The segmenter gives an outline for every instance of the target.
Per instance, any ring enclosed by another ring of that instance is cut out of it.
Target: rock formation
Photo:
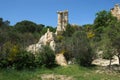
[[[27,49],[27,51],[29,51],[35,54],[37,52],[40,50],[41,50],[42,46],[45,45],[50,45],[50,46],[53,51],[55,51],[55,44],[56,46],[54,39],[55,41],[54,37],[55,39],[55,34],[54,33],[49,31],[49,28],[46,33],[45,32],[45,36],[44,34],[40,39],[38,43],[30,45]]]
[[[45,45],[49,45],[54,52],[56,48],[56,46],[55,39],[58,34],[58,32],[62,32],[66,30],[66,26],[68,23],[68,11],[67,10],[65,11],[61,11],[57,12],[58,14],[58,24],[57,28],[56,33],[50,32],[49,28],[46,33],[39,39],[38,43],[30,45],[31,46],[27,47],[27,51],[29,51],[33,53],[34,54],[37,52],[42,50],[42,46]],[[67,62],[64,56],[62,55],[64,54],[56,54],[56,61],[59,65],[63,66],[67,65]]]
[[[68,23],[68,11],[66,10],[64,11],[59,11],[57,12],[58,16],[58,23],[56,33],[57,35],[58,33],[66,30],[66,27]]]
[[[38,43],[30,45],[27,49],[27,51],[32,51],[30,52],[35,53],[39,50],[41,50],[42,45],[47,45],[48,43],[54,52],[55,50],[55,45],[56,47],[55,40],[55,36],[57,36],[58,32],[61,32],[66,30],[66,26],[68,23],[68,11],[66,10],[64,11],[60,11],[56,12],[58,13],[58,23],[56,33],[50,32],[49,28],[46,33],[41,37]]]
[[[113,16],[117,17],[118,20],[120,20],[120,8],[118,4],[117,3],[114,7],[114,8],[111,9],[111,12]]]
[[[67,66],[67,62],[63,54],[59,53],[61,54],[56,54],[56,61],[59,65],[63,66]]]

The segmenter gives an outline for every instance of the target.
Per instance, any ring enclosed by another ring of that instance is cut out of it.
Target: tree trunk
[[[111,66],[112,58],[108,59],[110,60],[109,67],[110,70],[111,68]]]

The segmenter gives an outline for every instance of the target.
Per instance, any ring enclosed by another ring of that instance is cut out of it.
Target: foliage
[[[93,55],[92,48],[91,48],[89,43],[87,37],[86,33],[83,31],[77,31],[79,32],[75,32],[73,35],[73,44],[74,48],[73,46],[74,49],[73,50],[75,54],[74,55],[78,63],[79,64],[83,66],[87,66],[91,65],[91,63],[93,59]]]
[[[119,55],[120,51],[119,53],[120,46],[119,42],[120,38],[119,40],[120,36],[120,32],[119,34],[120,30],[120,26],[119,28],[120,24],[120,22],[118,21],[114,23],[113,23],[110,25],[108,25],[110,26],[104,29],[105,32],[103,38],[104,36],[103,40],[106,41],[104,45],[108,45],[106,47],[106,49],[109,53],[107,55],[111,60],[112,56],[117,55],[120,63],[120,58],[119,57],[120,53]]]
[[[83,28],[76,26],[78,27],[76,27],[69,25],[65,32],[64,32],[62,37],[63,37],[61,40],[61,36],[57,36],[60,37],[60,41],[56,44],[59,46],[56,46],[56,50],[59,51],[56,53],[63,53],[67,61],[72,61],[72,60],[74,57],[77,61],[77,63],[83,66],[89,66],[91,64],[92,60],[94,54],[92,52],[92,48],[90,46],[86,33]]]
[[[96,14],[96,17],[94,21],[94,25],[93,28],[95,32],[95,41],[100,41],[102,36],[104,36],[102,34],[104,33],[104,29],[110,25],[115,23],[116,21],[117,23],[117,18],[113,17],[111,13],[112,12],[109,12],[104,10],[99,12]]]
[[[34,23],[30,21],[25,20],[17,23],[16,22],[15,28],[19,31],[23,33],[26,32],[31,32],[32,33],[36,31],[36,26],[38,26]]]
[[[1,68],[12,67],[16,69],[31,68],[36,65],[33,64],[35,64],[34,61],[34,55],[33,54],[23,50],[21,50],[19,45],[15,45],[10,42],[6,42],[3,46],[2,52],[0,54],[0,66]]]
[[[25,50],[21,50],[18,55],[17,55],[13,65],[14,68],[20,70],[26,68],[32,69],[33,68],[36,66],[35,63],[35,58],[34,54],[26,51]]]
[[[19,51],[19,46],[17,45],[15,45],[10,42],[6,42],[3,46],[3,47],[0,54],[1,55],[0,58],[0,64],[1,62],[0,67],[7,67],[11,66],[16,58],[16,57],[19,53],[20,49]]]
[[[94,21],[94,28],[96,28],[100,26],[102,27],[106,27],[110,24],[118,20],[116,18],[112,16],[111,12],[103,10],[104,11],[99,11],[101,12],[96,13],[96,17]]]
[[[26,20],[16,23],[16,25],[12,26],[9,25],[9,21],[3,21],[2,17],[1,19],[0,17],[0,67],[12,67],[20,69],[25,68],[25,67],[30,68],[30,66],[37,66],[35,62],[33,54],[30,53],[25,51],[25,48],[31,44],[33,44],[37,42],[38,42],[38,41],[42,34],[43,35],[47,30],[48,27],[51,31],[55,32],[55,28],[54,28],[50,26],[46,26],[42,24],[37,24],[31,21]],[[20,60],[17,59],[21,58],[20,59]],[[22,50],[24,51],[21,51]]]
[[[120,22],[116,20],[118,19],[114,17],[113,17],[111,13],[108,11],[106,11],[104,10],[97,13],[93,24],[87,24],[82,27],[77,26],[68,24],[66,27],[66,31],[57,33],[61,35],[57,35],[56,40],[56,51],[54,52],[58,53],[63,51],[64,55],[65,56],[67,60],[69,60],[74,57],[78,63],[79,64],[85,66],[86,66],[90,65],[94,55],[93,49],[97,49],[96,50],[100,47],[103,51],[104,49],[104,55],[103,53],[104,58],[108,58],[111,60],[113,56],[117,54],[117,55],[119,59],[119,64],[120,62]],[[12,66],[18,69],[26,68],[31,68],[35,66],[44,66],[49,68],[53,66],[55,63],[55,55],[53,51],[47,46],[45,46],[43,47],[43,51],[41,51],[34,56],[32,53],[24,51],[24,49],[29,45],[38,42],[38,41],[41,36],[42,35],[46,33],[48,27],[51,30],[49,31],[55,32],[56,28],[54,28],[50,26],[46,26],[42,24],[37,24],[31,21],[26,20],[16,23],[16,25],[14,26],[10,26],[9,24],[10,22],[6,20],[5,22],[1,17],[0,20],[0,67],[7,67]],[[91,45],[93,46],[95,47],[91,47]]]
[[[0,27],[7,26],[9,26],[10,22],[8,20],[4,21],[3,22],[3,18],[0,18]]]
[[[73,51],[72,38],[73,37],[64,37],[60,43],[61,44],[56,44],[60,47],[57,48],[59,48],[58,52],[59,51],[58,53],[63,53],[63,54],[68,62],[69,61],[73,58],[73,53],[72,55]]]
[[[50,31],[55,33],[56,32],[56,28],[54,28],[51,26],[46,26],[47,30],[49,28]]]
[[[59,42],[60,42],[65,38],[63,36],[59,35],[56,37],[56,41]]]
[[[50,26],[47,26],[43,28],[41,32],[42,35],[46,33],[48,29],[48,27],[51,32],[55,32],[56,30],[56,29]]]
[[[67,37],[71,37],[73,33],[74,33],[76,28],[73,26],[69,24],[66,26],[66,31],[63,32],[63,36]]]
[[[71,60],[73,56],[72,55],[70,52],[70,51],[65,50],[67,51],[64,50],[63,54],[66,60],[67,61]]]
[[[112,42],[112,46],[116,49],[118,58],[119,60],[119,66],[120,64],[120,22],[118,21],[115,25],[113,30],[111,27],[112,32],[113,31],[110,35],[110,38]],[[112,34],[112,35],[111,36],[111,34]]]
[[[41,65],[39,66],[44,66],[48,68],[50,68],[54,66],[55,64],[55,54],[53,50],[48,46],[43,46],[43,49],[39,51],[41,52],[36,53],[36,62],[38,66]]]
[[[96,35],[92,32],[88,32],[87,34],[87,38],[89,38],[89,39],[94,37]]]
[[[115,50],[112,45],[112,43],[110,39],[109,37],[108,39],[108,35],[104,35],[104,39],[102,40],[104,44],[104,45],[103,49],[104,47],[102,57],[105,59],[109,59],[110,61],[109,66],[111,69],[111,63],[114,55],[116,55]]]

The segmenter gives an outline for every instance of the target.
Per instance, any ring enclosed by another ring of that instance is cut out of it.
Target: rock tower
[[[111,9],[111,12],[113,16],[117,17],[118,20],[120,20],[120,8],[119,4],[115,4],[114,8]]]
[[[58,16],[58,21],[57,28],[56,32],[61,32],[66,30],[66,27],[68,23],[68,10],[64,10],[66,11],[59,11],[57,12]]]
[[[59,32],[62,32],[66,30],[66,27],[68,23],[68,11],[66,10],[64,11],[59,11],[57,12],[58,16],[58,23],[56,33],[51,32],[48,28],[47,32],[42,36],[41,35],[40,41],[39,39],[38,43],[30,45],[27,47],[27,51],[29,51],[35,54],[37,52],[42,49],[43,44],[44,45],[48,45],[49,43],[49,45],[54,52],[56,48],[56,46],[55,39],[58,33],[59,35]]]

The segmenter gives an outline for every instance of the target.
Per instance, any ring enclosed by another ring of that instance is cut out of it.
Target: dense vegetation
[[[9,67],[18,69],[27,68],[33,68],[37,66],[37,64],[36,60],[35,55],[34,55],[31,53],[26,51],[26,46],[27,48],[30,44],[37,43],[39,39],[41,36],[42,35],[47,31],[47,29],[48,27],[51,31],[55,32],[55,28],[54,28],[50,26],[46,26],[42,24],[37,24],[33,22],[25,20],[17,23],[13,26],[10,26],[9,23],[11,22],[7,21],[3,21],[2,17],[1,19],[0,17],[0,66],[1,68],[5,68]],[[47,50],[45,46],[46,51],[46,53],[47,53],[52,49],[48,50],[50,48],[47,48]],[[50,55],[48,55],[47,58],[52,56]],[[46,57],[47,54],[43,55]],[[53,54],[52,52],[49,54]]]
[[[99,12],[96,15],[96,17],[94,21],[94,24],[90,25],[84,25],[85,27],[83,28],[85,28],[88,35],[88,37],[93,48],[95,48],[95,51],[103,51],[103,58],[109,59],[110,61],[110,66],[111,64],[111,60],[114,55],[118,56],[119,62],[120,64],[120,41],[119,43],[120,39],[120,21],[116,19],[118,18],[114,17],[113,17],[111,13],[107,11],[104,10]]]
[[[56,29],[50,26],[46,26],[42,24],[37,24],[31,21],[29,21],[25,20],[17,23],[13,26],[8,25],[11,23],[8,21],[4,21],[1,17],[0,20],[0,68],[6,68],[21,69],[28,68],[32,69],[36,67],[39,67],[44,66],[50,68],[54,66],[55,64],[55,53],[63,53],[67,61],[71,61],[74,59],[75,59],[74,63],[76,63],[82,66],[90,66],[92,61],[97,57],[95,53],[99,51],[103,51],[103,58],[109,59],[110,60],[110,64],[111,66],[111,61],[113,56],[116,55],[118,56],[119,62],[120,64],[120,21],[118,21],[116,17],[113,17],[111,13],[103,10],[97,13],[93,24],[88,24],[84,25],[81,27],[77,25],[72,25],[68,24],[66,27],[66,31],[62,32],[58,35],[57,36],[55,41],[57,45],[56,47],[56,51],[55,52],[51,50],[52,49],[48,46],[44,46],[42,51],[39,52],[35,55],[30,52],[28,52],[26,51],[26,47],[30,45],[30,44],[37,43],[39,39],[47,30],[47,28],[51,29],[49,30],[55,33]]]

